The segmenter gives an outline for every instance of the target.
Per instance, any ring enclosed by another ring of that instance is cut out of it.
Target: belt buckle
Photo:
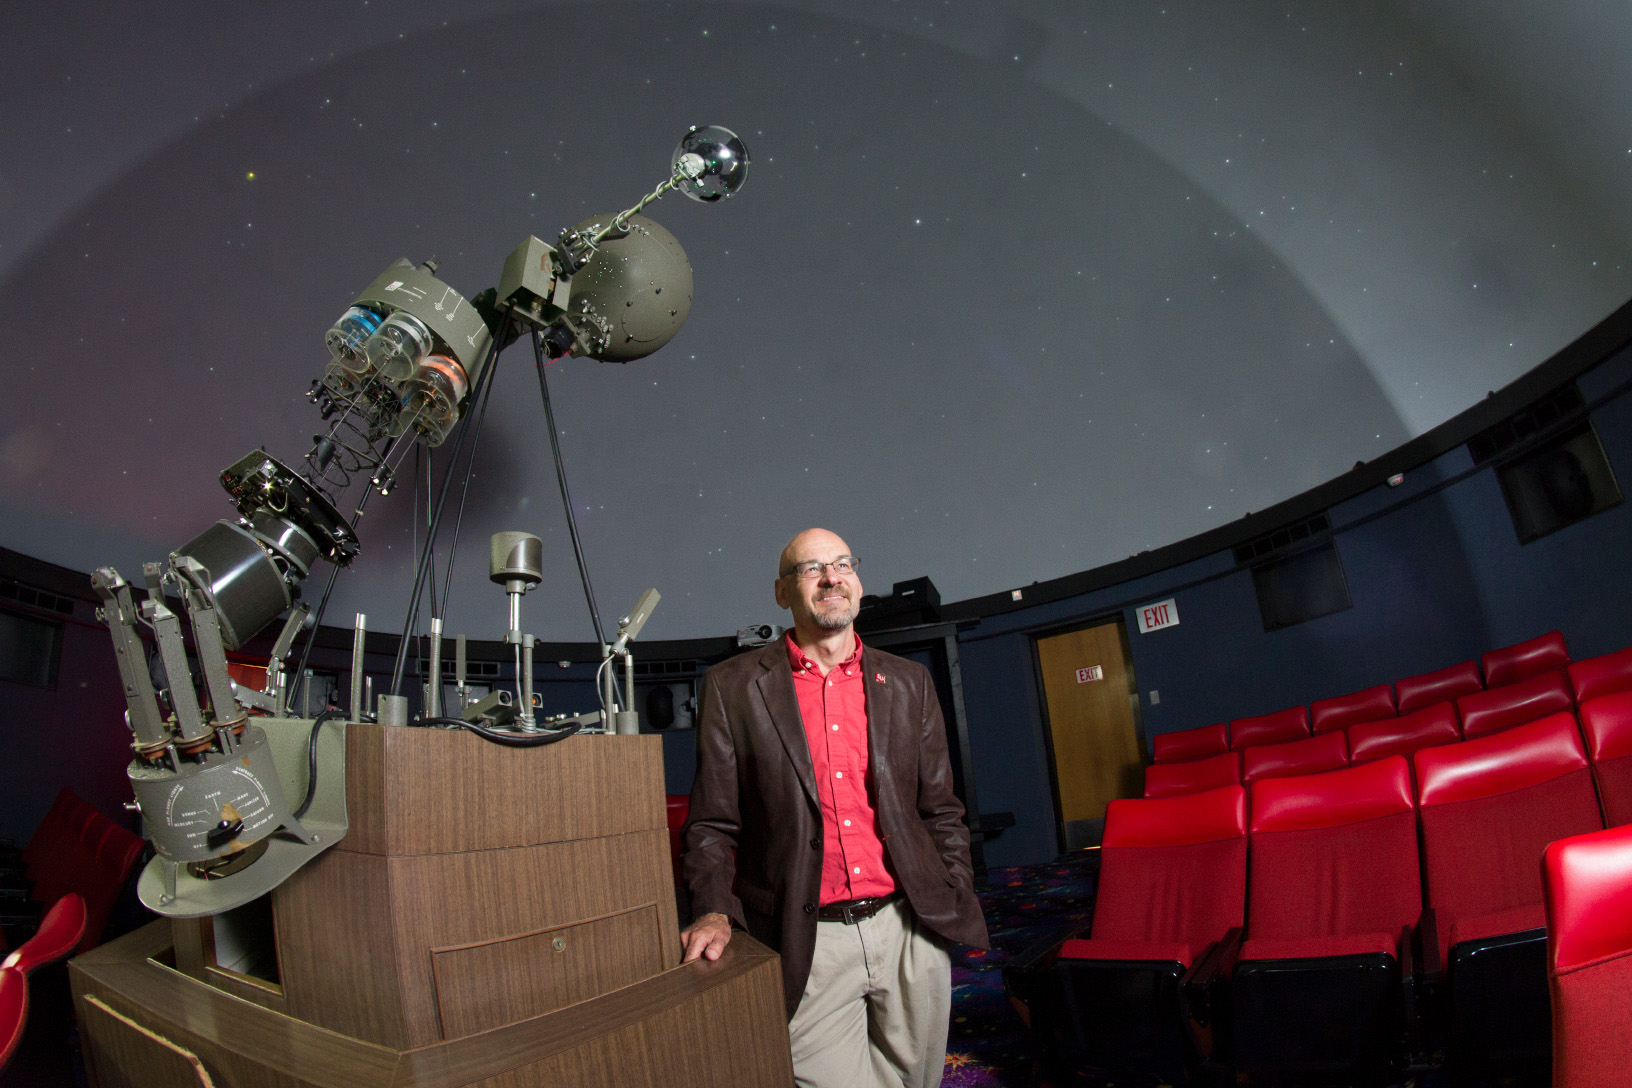
[[[844,904],[842,908],[842,919],[845,925],[854,925],[858,923],[860,919],[854,917],[855,905],[853,900]]]

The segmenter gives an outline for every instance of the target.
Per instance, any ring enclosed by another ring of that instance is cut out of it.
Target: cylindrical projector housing
[[[440,354],[432,354],[419,361],[412,377],[402,385],[403,407],[392,425],[391,434],[396,435],[411,429],[424,437],[428,445],[435,447],[441,444],[459,417],[459,406],[466,396],[468,384],[464,368],[453,358]]]
[[[543,561],[542,542],[538,536],[526,532],[508,531],[494,534],[490,541],[490,580],[499,584],[521,582],[530,587],[541,582]]]
[[[434,345],[434,339],[430,331],[421,320],[403,309],[391,315],[367,341],[366,348],[368,360],[373,370],[386,380],[395,383],[403,382],[412,376],[419,361],[431,351]]]
[[[378,329],[383,321],[381,315],[368,307],[353,305],[338,319],[325,335],[325,342],[334,364],[353,375],[361,376],[369,369],[365,346],[366,342]]]
[[[172,565],[181,556],[191,557],[209,573],[208,586],[200,586],[218,615],[223,643],[227,650],[235,650],[291,605],[290,582],[263,545],[251,533],[235,523],[222,519],[171,555]]]

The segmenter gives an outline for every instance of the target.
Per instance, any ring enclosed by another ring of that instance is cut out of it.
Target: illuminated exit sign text
[[[1166,600],[1138,608],[1138,630],[1142,634],[1177,625],[1179,621],[1175,599],[1170,598]]]

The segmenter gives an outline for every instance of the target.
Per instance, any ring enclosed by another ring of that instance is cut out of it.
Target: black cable
[[[336,708],[326,709],[317,716],[312,725],[309,737],[308,754],[308,781],[304,797],[299,806],[294,810],[293,815],[297,820],[303,817],[315,797],[318,771],[317,752],[317,742],[320,729],[325,722],[344,717],[346,712]]]
[[[427,547],[430,551],[430,575],[427,581],[427,587],[429,592],[431,613],[433,618],[443,614],[438,609],[436,587],[434,572],[435,559],[434,552],[434,537],[429,535],[432,527],[430,515],[431,493],[434,477],[434,463],[431,450],[427,448],[424,452],[425,462],[425,476],[427,511]],[[467,461],[467,480],[469,473],[469,465]]]
[[[430,549],[427,545],[419,562],[399,640],[389,691],[394,695],[400,694],[405,670],[407,652],[429,568]],[[465,439],[474,427],[480,429],[482,412],[473,417],[467,414],[461,424],[443,481],[432,522],[431,541],[439,527],[442,514]],[[478,379],[478,386],[485,386],[492,381],[497,368],[497,358],[510,320],[507,316],[500,327],[500,333],[491,340],[486,355],[486,362]],[[473,397],[482,393],[482,388],[473,391]]]
[[[469,488],[477,453],[481,433],[479,429],[473,437],[471,451],[466,464],[466,471],[449,550],[449,556],[445,568],[445,578],[442,597],[442,615],[446,616],[451,594],[451,584],[455,559]],[[485,416],[487,401],[491,397],[493,385],[489,383],[483,395],[483,402],[479,410]]]
[[[310,633],[305,641],[295,680],[289,688],[289,695],[285,705],[286,709],[293,706],[295,695],[305,680],[306,667],[334,587],[342,567],[334,563],[318,607],[310,618]],[[375,490],[371,486],[366,488],[358,503],[350,523],[352,538],[356,539],[356,529],[368,500]],[[386,448],[387,456],[395,443],[394,439]]]
[[[539,334],[535,331],[532,335],[536,365],[559,487],[566,513],[568,529],[598,644],[604,647],[606,643],[576,524],[575,514],[569,490],[545,372],[547,364]]]
[[[538,747],[558,742],[578,732],[582,724],[576,721],[562,729],[544,733],[522,734],[498,731],[463,719],[446,717],[422,718],[417,724],[423,726],[463,727],[491,742],[512,747]]]

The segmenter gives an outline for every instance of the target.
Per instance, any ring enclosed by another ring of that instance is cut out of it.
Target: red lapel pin
[[[881,684],[886,683],[886,676],[881,672],[875,672],[875,681]]]

